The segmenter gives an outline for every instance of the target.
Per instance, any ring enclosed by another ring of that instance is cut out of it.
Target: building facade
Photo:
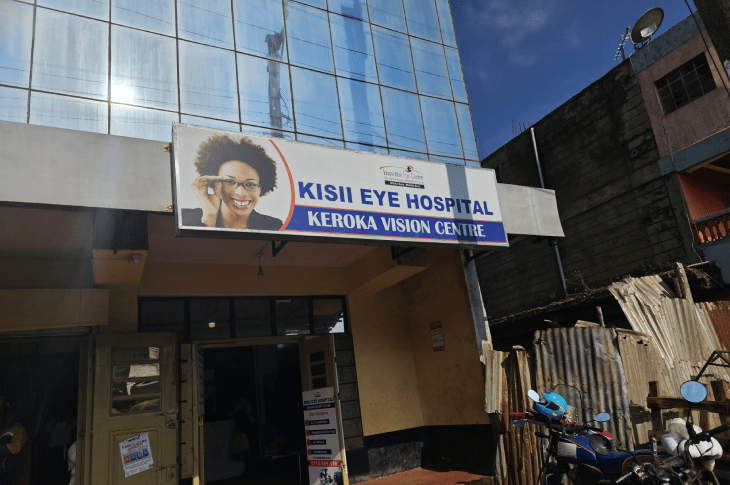
[[[145,3],[122,0],[4,0],[0,5],[0,240],[0,348],[3,400],[10,403],[31,437],[19,461],[17,479],[40,485],[69,474],[64,449],[76,441],[75,483],[212,483],[230,478],[301,478],[316,465],[352,484],[430,464],[489,472],[494,440],[484,406],[482,341],[490,340],[474,267],[463,247],[397,242],[286,240],[274,234],[252,233],[226,238],[178,237],[173,211],[173,122],[221,130],[234,140],[261,134],[274,146],[282,139],[313,143],[306,149],[344,160],[336,175],[346,179],[357,172],[344,161],[355,152],[400,166],[425,164],[457,170],[452,190],[458,190],[479,161],[448,2],[444,0],[163,0]],[[499,186],[504,237],[562,236],[553,192],[515,186]],[[331,387],[336,397],[336,460],[312,460],[324,447],[306,434],[301,393]],[[126,478],[133,467],[128,440],[145,439],[153,468]]]

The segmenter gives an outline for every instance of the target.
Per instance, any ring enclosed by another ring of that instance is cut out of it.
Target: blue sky
[[[533,124],[619,64],[614,58],[622,34],[646,11],[654,7],[661,7],[665,13],[664,21],[656,35],[661,34],[690,14],[684,0],[450,0],[480,156],[485,158],[513,137],[512,123]],[[634,52],[631,43],[627,40],[626,54]],[[689,0],[690,8],[695,9],[693,2]]]

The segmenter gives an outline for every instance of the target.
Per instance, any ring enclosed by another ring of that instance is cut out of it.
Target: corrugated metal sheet
[[[709,302],[696,304],[701,316],[706,321],[710,320],[717,334],[720,344],[724,349],[730,349],[730,301],[720,301],[718,302]]]
[[[613,418],[605,425],[615,436],[619,448],[631,448],[633,440],[629,439],[629,406],[622,363],[618,348],[617,335],[614,330],[597,327],[563,328],[538,331],[535,336],[536,381],[539,393],[552,388],[565,397],[569,405],[575,407],[570,416],[575,420],[581,422],[592,420],[594,415],[600,412],[609,412]],[[583,398],[582,406],[580,395],[575,389],[566,386],[573,386],[581,391]]]

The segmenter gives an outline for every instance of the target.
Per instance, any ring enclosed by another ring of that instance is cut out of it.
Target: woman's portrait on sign
[[[257,208],[277,187],[277,163],[267,153],[264,147],[255,143],[251,138],[245,136],[235,139],[227,134],[213,134],[199,145],[194,162],[194,166],[197,173],[192,181],[192,188],[200,207],[195,209],[182,209],[182,226],[191,226],[276,231],[280,230],[283,224],[282,220],[260,212]]]

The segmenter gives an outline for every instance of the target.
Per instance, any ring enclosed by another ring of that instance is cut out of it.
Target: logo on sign
[[[386,185],[390,185],[404,187],[425,189],[425,180],[424,175],[413,167],[409,165],[404,168],[403,167],[387,166],[380,167],[384,177],[384,181]]]

